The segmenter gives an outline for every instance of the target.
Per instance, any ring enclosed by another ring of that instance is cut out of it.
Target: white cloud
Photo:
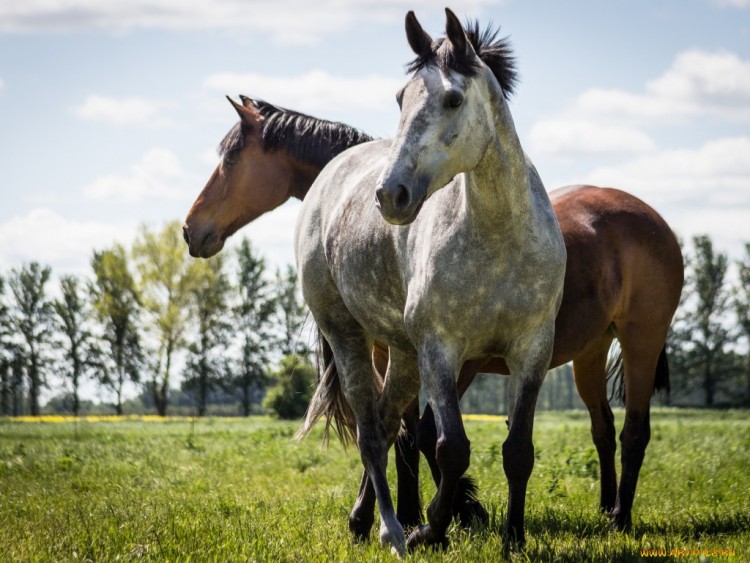
[[[694,104],[642,94],[636,94],[618,90],[594,88],[586,91],[578,97],[567,111],[582,118],[593,119],[600,121],[619,123],[630,122],[636,120],[642,122],[656,120],[670,120],[679,119],[693,115],[696,111]]]
[[[729,122],[741,122],[750,121],[750,60],[742,60],[736,54],[724,51],[712,53],[690,50],[677,55],[671,66],[660,76],[646,84],[644,93],[633,93],[615,90],[592,89],[579,96],[572,108],[575,113],[613,120],[639,118],[643,120],[663,119],[668,120],[704,115],[718,116]]]
[[[403,77],[398,76],[390,77],[371,75],[350,78],[332,75],[322,70],[314,70],[298,76],[267,76],[251,73],[220,73],[209,76],[204,83],[205,87],[227,94],[236,95],[241,93],[266,99],[272,103],[302,111],[314,112],[330,110],[335,107],[337,111],[358,110],[366,110],[370,111],[389,110],[396,106],[394,95],[403,82]]]
[[[728,6],[738,8],[745,8],[750,7],[750,0],[713,0],[719,5],[724,6]]]
[[[656,199],[667,202],[694,202],[706,205],[727,206],[740,206],[748,211],[750,220],[750,138],[742,136],[711,141],[696,149],[684,149],[663,151],[657,154],[638,158],[619,165],[603,167],[592,171],[588,178],[591,182],[612,184],[643,195],[651,201]]]
[[[750,119],[750,60],[742,60],[736,54],[729,52],[706,53],[701,51],[691,50],[679,54],[670,68],[661,76],[647,85],[647,90],[656,98],[694,106],[695,113],[709,112],[718,114],[731,121],[738,118]]]
[[[434,3],[427,0],[388,0],[376,2],[365,0],[342,2],[338,0],[256,0],[250,3],[233,0],[150,0],[146,2],[133,2],[129,0],[58,0],[26,0],[22,2],[0,2],[0,31],[25,32],[87,30],[116,30],[144,28],[193,29],[199,28],[250,29],[270,32],[276,41],[299,43],[315,41],[328,33],[346,28],[360,22],[387,21],[401,21],[408,9],[416,9],[426,11],[435,9]],[[457,13],[475,13],[485,6],[500,4],[503,0],[456,0],[453,6]]]
[[[743,136],[710,141],[696,149],[670,150],[634,159],[619,165],[602,167],[592,171],[584,181],[595,185],[614,186],[634,194],[648,202],[661,212],[676,231],[685,237],[703,233],[711,233],[723,247],[739,249],[743,243],[750,240],[750,142],[750,138]]]
[[[203,163],[210,165],[214,167],[218,166],[220,159],[217,153],[216,148],[208,148],[198,155],[198,159]]]
[[[148,126],[163,126],[169,123],[166,119],[160,116],[160,105],[150,100],[135,97],[125,98],[115,98],[96,95],[89,95],[82,104],[74,108],[74,113],[83,119],[121,126],[135,125]]]
[[[125,242],[132,239],[136,230],[135,224],[116,224],[91,221],[77,221],[68,219],[47,208],[38,208],[32,210],[25,215],[14,217],[0,225],[0,268],[5,271],[12,267],[17,267],[30,260],[35,260],[52,267],[55,273],[84,273],[88,271],[88,264],[95,244],[99,248],[104,248],[117,240]]]
[[[732,123],[750,123],[750,60],[743,60],[733,53],[725,52],[708,53],[691,49],[677,55],[669,68],[657,78],[645,84],[642,92],[632,92],[621,90],[593,88],[584,92],[558,114],[537,121],[532,128],[531,141],[537,151],[557,156],[635,154],[648,152],[654,149],[654,142],[636,127],[662,122],[683,121],[705,116]]]
[[[156,199],[179,199],[187,197],[184,186],[191,186],[196,183],[182,168],[178,158],[174,153],[166,149],[155,148],[149,151],[139,162],[132,166],[129,174],[125,176],[110,175],[100,178],[83,188],[84,196],[94,200],[107,200],[117,202],[134,203]]]
[[[602,155],[628,155],[646,153],[655,150],[655,143],[646,134],[625,126],[600,124],[584,120],[558,118],[545,120],[536,123],[531,130],[529,137],[534,152],[561,156]]]

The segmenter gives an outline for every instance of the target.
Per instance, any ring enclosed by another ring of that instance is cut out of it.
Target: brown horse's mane
[[[464,28],[474,50],[482,61],[490,69],[502,88],[505,98],[509,98],[513,92],[518,79],[518,75],[510,42],[508,37],[497,38],[500,28],[493,28],[491,23],[484,30],[480,29],[479,23],[473,19],[465,23]],[[445,38],[439,38],[433,42],[430,50],[419,55],[405,66],[408,73],[414,73],[429,65],[436,65],[443,70],[451,70],[467,76],[475,76],[479,69],[475,59],[466,57],[463,53],[457,53],[450,46],[450,42],[444,46]]]
[[[261,135],[261,148],[266,151],[282,149],[288,152],[290,156],[304,162],[321,168],[341,152],[353,146],[372,140],[371,136],[358,129],[342,123],[324,120],[298,112],[275,106],[262,100],[253,100],[263,117]],[[239,121],[228,133],[219,145],[219,155],[223,157],[229,153],[238,151],[245,146],[246,125]]]

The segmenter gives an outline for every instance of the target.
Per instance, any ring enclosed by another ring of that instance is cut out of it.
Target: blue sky
[[[56,273],[86,273],[92,250],[119,241],[129,244],[139,223],[157,224],[183,218],[218,161],[214,149],[236,118],[224,95],[246,94],[326,118],[344,121],[378,136],[392,136],[399,118],[394,93],[404,80],[403,65],[412,57],[403,32],[403,16],[413,8],[426,30],[438,36],[444,27],[443,3],[421,0],[314,1],[166,0],[59,0],[0,1],[0,273],[34,259],[51,265]],[[720,249],[740,258],[743,243],[750,240],[750,0],[632,0],[628,2],[505,0],[468,0],[449,4],[459,15],[500,24],[515,48],[521,81],[511,107],[523,145],[536,164],[548,190],[570,183],[588,182],[616,186],[638,195],[659,210],[682,237],[708,232]],[[291,239],[298,203],[289,203],[244,230],[274,266],[293,261]]]

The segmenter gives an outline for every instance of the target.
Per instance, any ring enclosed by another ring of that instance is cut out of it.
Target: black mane
[[[500,84],[506,99],[513,93],[518,77],[515,61],[509,39],[505,37],[498,39],[499,28],[493,29],[491,24],[481,31],[478,21],[466,21],[464,28],[471,44],[479,57],[490,69]],[[475,60],[453,50],[450,42],[446,42],[444,37],[433,41],[432,49],[428,52],[418,56],[412,61],[406,65],[407,72],[414,73],[429,65],[436,65],[444,71],[451,70],[467,76],[475,76],[479,69]]]
[[[345,124],[317,118],[291,110],[280,108],[261,100],[255,100],[255,104],[263,117],[261,135],[261,148],[266,151],[284,149],[293,157],[299,160],[322,168],[336,156],[351,147],[374,139],[360,130]],[[243,149],[245,142],[246,127],[240,121],[230,130],[220,144],[218,149],[220,156]]]

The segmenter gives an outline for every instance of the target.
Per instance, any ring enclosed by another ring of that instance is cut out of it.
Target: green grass
[[[36,423],[0,422],[0,561],[146,560],[237,561],[389,561],[395,558],[378,544],[376,528],[367,544],[355,543],[348,534],[347,517],[356,493],[362,466],[355,450],[345,452],[337,445],[321,449],[318,433],[300,444],[291,438],[297,424],[256,418],[248,419],[152,422],[141,421]],[[642,549],[675,550],[709,550],[713,561],[749,561],[750,553],[750,413],[738,411],[653,410],[652,433],[634,507],[634,526],[631,534],[610,533],[606,519],[598,513],[598,464],[586,413],[539,413],[535,427],[536,463],[527,498],[527,547],[509,556],[516,561],[640,560]],[[454,526],[450,529],[450,546],[447,552],[421,551],[408,557],[420,561],[496,561],[503,558],[501,532],[508,495],[500,451],[506,431],[504,422],[466,422],[472,445],[472,473],[479,481],[481,497],[491,514],[490,526],[465,532]],[[423,462],[423,499],[429,499],[435,491]]]

